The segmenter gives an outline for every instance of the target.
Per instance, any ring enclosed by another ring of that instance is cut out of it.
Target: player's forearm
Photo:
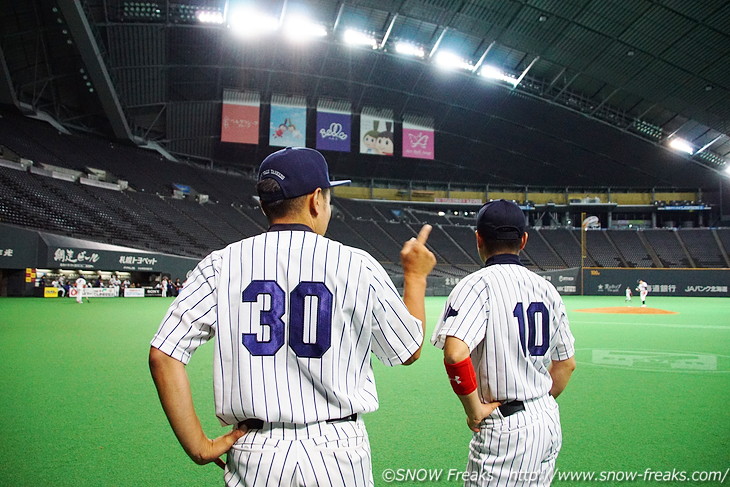
[[[426,320],[425,305],[425,295],[427,284],[426,276],[414,275],[404,275],[404,293],[403,300],[411,315],[417,318],[425,325]]]
[[[479,423],[483,418],[482,414],[484,406],[479,397],[478,390],[476,390],[467,395],[457,395],[457,396],[461,402],[468,420],[470,424],[474,422]]]
[[[197,463],[202,464],[208,461],[204,460],[203,450],[205,443],[209,441],[203,430],[194,408],[190,386],[184,364],[157,349],[152,346],[149,359],[150,370],[157,389],[161,404],[171,426],[181,445],[189,456]]]
[[[576,366],[576,363],[574,357],[569,358],[569,359],[561,361],[553,361],[549,371],[553,382],[550,393],[556,399],[563,391],[567,385],[570,378]]]

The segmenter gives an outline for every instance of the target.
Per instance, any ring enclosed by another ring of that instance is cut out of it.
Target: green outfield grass
[[[222,471],[213,465],[199,467],[189,461],[170,430],[160,406],[147,367],[148,344],[170,299],[96,299],[78,306],[72,299],[24,299],[0,298],[0,411],[0,486],[187,486],[222,485]],[[576,341],[578,368],[565,393],[559,398],[565,442],[557,465],[560,471],[724,471],[730,466],[730,298],[649,298],[649,306],[679,312],[672,315],[644,315],[579,313],[576,309],[624,306],[623,297],[570,297],[565,299]],[[381,403],[380,410],[365,417],[373,451],[373,471],[376,485],[386,485],[380,477],[385,469],[444,469],[440,482],[398,482],[393,485],[460,485],[444,480],[449,469],[464,470],[470,433],[465,424],[461,407],[447,383],[439,349],[426,345],[421,360],[411,367],[386,368],[373,359]],[[205,345],[188,366],[198,412],[210,437],[223,433],[213,414],[211,369],[213,344]],[[429,336],[445,298],[428,298]],[[555,485],[590,485],[582,482],[555,482]],[[669,481],[660,485],[680,485]]]

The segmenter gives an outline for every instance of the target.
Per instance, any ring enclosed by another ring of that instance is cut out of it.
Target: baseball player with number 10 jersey
[[[487,486],[550,485],[562,441],[559,412],[555,399],[565,387],[575,366],[573,339],[562,299],[551,283],[521,265],[518,254],[527,241],[525,217],[518,205],[503,199],[485,204],[477,215],[477,247],[486,267],[461,280],[449,296],[440,322],[434,331],[432,342],[444,351],[445,366],[452,386],[461,401],[467,416],[467,424],[473,432],[464,480],[466,486]]]
[[[420,354],[424,334],[426,277],[436,263],[433,255],[424,245],[431,227],[425,225],[418,237],[406,242],[401,253],[405,281],[403,300],[383,267],[366,252],[324,238],[331,215],[329,188],[345,182],[330,182],[325,157],[311,148],[287,148],[270,155],[261,164],[257,189],[262,207],[270,222],[269,231],[232,244],[207,256],[191,274],[151,342],[150,365],[163,408],[182,446],[196,463],[216,462],[225,468],[225,483],[230,486],[373,486],[369,441],[361,415],[378,409],[378,399],[371,362],[371,352],[387,365],[411,364]],[[223,425],[236,425],[231,432],[211,441],[205,436],[194,409],[184,368],[199,345],[214,340],[214,383],[216,415]],[[225,466],[219,456],[228,452]]]

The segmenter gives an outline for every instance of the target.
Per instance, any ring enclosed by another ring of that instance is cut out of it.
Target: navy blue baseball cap
[[[486,203],[478,212],[476,221],[477,225],[477,230],[482,237],[491,240],[519,240],[525,232],[527,226],[524,213],[516,203],[502,199]]]
[[[313,149],[301,147],[294,148],[288,147],[271,154],[265,158],[260,167],[258,177],[259,182],[267,178],[275,180],[281,188],[280,192],[269,194],[262,201],[269,202],[293,198],[312,193],[318,188],[324,189],[350,183],[350,180],[330,181],[327,162],[321,153]]]

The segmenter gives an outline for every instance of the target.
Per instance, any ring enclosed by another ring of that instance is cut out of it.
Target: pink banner
[[[225,90],[223,100],[221,130],[221,141],[225,142],[255,144],[259,144],[259,127],[260,107],[258,98],[258,94],[238,92],[230,90]]]
[[[433,128],[422,127],[410,124],[404,121],[403,126],[403,157],[409,158],[428,159],[434,160],[434,133]]]

